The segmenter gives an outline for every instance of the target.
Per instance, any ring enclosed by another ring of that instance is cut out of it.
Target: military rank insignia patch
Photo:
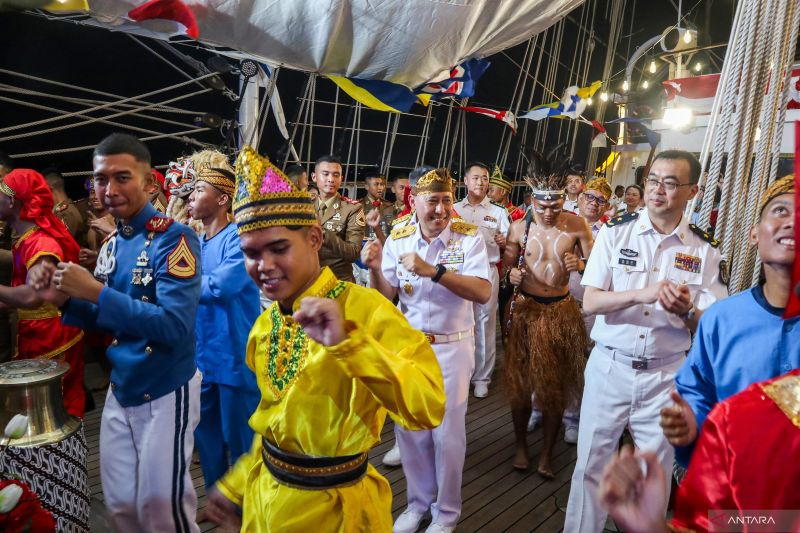
[[[177,245],[167,256],[167,272],[171,275],[178,278],[189,278],[195,275],[196,271],[196,259],[188,245],[185,235],[182,235]]]
[[[693,273],[701,273],[701,258],[681,253],[676,253],[675,258],[674,265],[677,269]]]

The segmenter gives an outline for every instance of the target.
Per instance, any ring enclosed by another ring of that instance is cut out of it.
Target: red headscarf
[[[61,247],[64,254],[63,261],[78,262],[79,246],[69,232],[66,226],[53,212],[54,202],[52,194],[43,176],[34,170],[28,169],[14,169],[2,178],[3,185],[13,191],[13,198],[21,204],[20,213],[20,219],[33,222],[45,233],[57,241]]]

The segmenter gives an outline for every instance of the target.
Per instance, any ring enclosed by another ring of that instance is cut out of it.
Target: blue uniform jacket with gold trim
[[[195,318],[201,290],[200,253],[199,239],[193,231],[185,225],[166,219],[148,202],[141,211],[130,220],[128,226],[119,226],[116,235],[107,240],[100,252],[95,274],[107,276],[106,286],[100,294],[98,305],[72,297],[64,307],[63,322],[80,328],[102,330],[114,334],[114,340],[106,352],[112,365],[111,386],[116,399],[124,407],[139,405],[172,392],[187,382],[196,373],[195,352]]]

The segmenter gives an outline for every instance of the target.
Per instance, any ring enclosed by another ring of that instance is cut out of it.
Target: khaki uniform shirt
[[[379,209],[381,214],[381,220],[380,224],[384,235],[388,237],[392,227],[392,221],[395,217],[395,213],[393,204],[383,199],[379,200],[380,205],[376,207],[374,202],[378,201],[368,195],[360,200],[365,216],[373,209]],[[371,227],[367,226],[365,230],[365,234],[368,239],[374,237],[374,231]]]
[[[57,217],[63,221],[71,235],[81,247],[86,247],[86,241],[87,225],[83,217],[78,209],[71,200],[67,199],[54,206],[53,210]]]
[[[337,278],[346,281],[354,282],[353,264],[359,257],[361,248],[365,233],[366,224],[361,202],[343,197],[338,194],[324,202],[320,197],[316,200],[315,205],[318,219],[322,227],[324,235],[323,243],[319,253],[320,264],[331,268]]]

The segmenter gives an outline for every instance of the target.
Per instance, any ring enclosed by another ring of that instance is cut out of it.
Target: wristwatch
[[[437,264],[436,267],[437,271],[435,275],[431,278],[431,282],[438,283],[441,278],[446,271],[447,271],[446,267],[441,264]]]
[[[688,312],[680,317],[683,321],[687,321],[691,320],[695,317],[697,310],[697,309],[693,303],[692,305]]]

